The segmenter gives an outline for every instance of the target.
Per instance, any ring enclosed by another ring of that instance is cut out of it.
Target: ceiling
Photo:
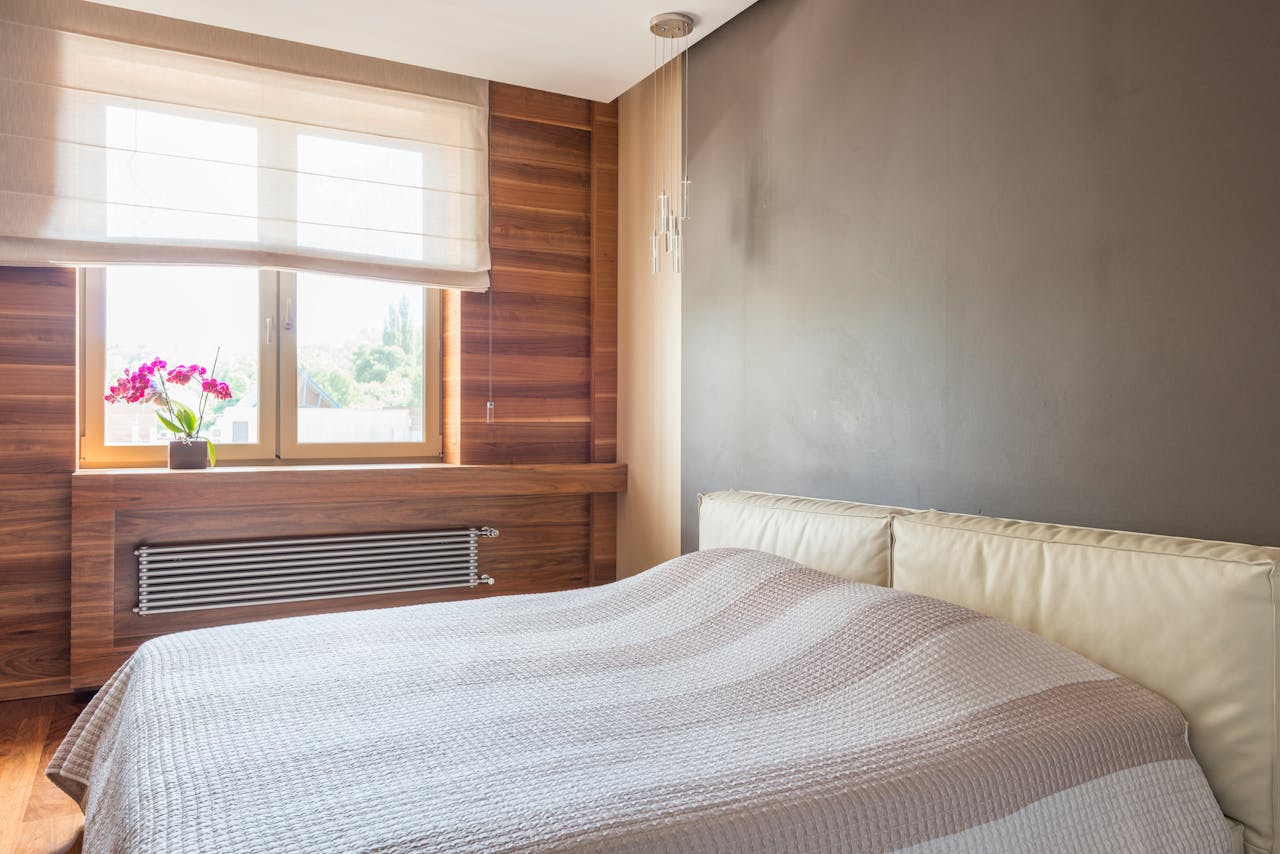
[[[689,14],[696,20],[690,43],[696,42],[751,4],[755,0],[681,0],[670,6],[660,0],[382,0],[94,0],[101,3],[183,19],[601,101],[611,101],[652,71],[653,45],[647,22],[656,14],[675,10]]]

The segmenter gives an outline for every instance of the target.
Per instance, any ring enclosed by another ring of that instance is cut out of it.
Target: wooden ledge
[[[163,469],[84,469],[72,475],[74,501],[98,502],[109,496],[120,510],[119,503],[154,507],[167,504],[206,510],[218,507],[281,500],[286,493],[288,504],[332,503],[336,500],[370,501],[415,498],[446,498],[617,493],[626,491],[627,466],[623,464],[451,465],[434,463],[412,464],[229,467],[190,471]]]

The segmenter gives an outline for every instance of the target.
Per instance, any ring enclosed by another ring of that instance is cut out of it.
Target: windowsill
[[[394,459],[374,460],[345,459],[273,461],[249,460],[219,460],[216,467],[196,471],[228,470],[235,471],[266,471],[300,469],[318,470],[335,469],[423,468],[456,467],[437,458],[419,459]],[[151,473],[188,470],[174,470],[165,465],[149,463],[92,463],[81,460],[76,473],[110,472],[114,474],[133,472]]]
[[[377,463],[338,463],[271,465],[225,465],[204,469],[171,469],[167,467],[82,468],[73,473],[75,477],[168,476],[186,476],[253,475],[257,477],[274,477],[328,472],[343,473],[364,473],[418,471],[423,473],[472,471],[545,473],[625,470],[625,465],[614,463],[537,463],[515,464],[454,464],[439,462],[381,462]]]
[[[619,493],[627,491],[627,465],[615,463],[561,463],[490,465],[461,465],[432,462],[219,467],[210,469],[184,470],[154,468],[82,469],[73,474],[74,490],[118,496],[150,496],[149,501],[160,495],[184,496],[207,509],[246,503],[319,503],[345,500],[393,500],[420,497]]]
[[[221,463],[215,467],[204,469],[171,469],[165,466],[80,467],[75,475],[110,475],[114,476],[135,474],[152,476],[161,474],[226,473],[276,473],[294,471],[370,471],[415,469],[428,470],[445,468],[449,469],[475,467],[433,461],[427,462],[329,463],[309,463],[265,464],[251,463],[239,464],[231,462]]]

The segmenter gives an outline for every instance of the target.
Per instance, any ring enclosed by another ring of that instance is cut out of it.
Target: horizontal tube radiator
[[[138,606],[134,611],[140,615],[463,587],[494,583],[490,576],[478,574],[478,537],[497,537],[498,530],[485,528],[288,539],[272,539],[165,546],[142,545],[135,550],[138,560]]]

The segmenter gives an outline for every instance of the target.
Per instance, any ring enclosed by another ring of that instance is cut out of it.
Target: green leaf
[[[216,454],[213,441],[207,441],[208,457],[209,457],[210,467],[216,467]]]
[[[195,433],[198,421],[196,413],[192,409],[181,403],[173,400],[172,405],[178,421],[183,426],[183,432],[189,435],[193,435]]]
[[[182,434],[184,432],[182,428],[169,419],[164,414],[157,412],[157,417],[165,427],[176,435]]]

